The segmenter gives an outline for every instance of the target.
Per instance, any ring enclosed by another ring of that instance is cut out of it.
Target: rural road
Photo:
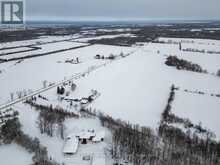
[[[95,66],[93,66],[87,67],[89,68],[85,71],[81,73],[78,73],[69,78],[70,79],[63,80],[54,84],[55,85],[51,85],[45,88],[42,88],[35,91],[30,94],[27,95],[21,98],[15,99],[15,100],[5,104],[0,105],[0,111],[4,109],[8,108],[16,104],[24,101],[30,98],[39,94],[47,91],[58,86],[62,85],[64,83],[74,80],[76,80],[84,76],[89,73],[102,67],[107,65],[109,62]]]
[[[37,90],[33,92],[32,93],[20,98],[16,99],[13,101],[0,105],[0,111],[4,109],[8,108],[16,104],[24,101],[30,98],[39,94],[47,91],[58,86],[62,85],[64,83],[74,80],[76,80],[95,70],[96,70],[105,66],[108,64],[109,64],[113,61],[109,61],[107,62],[99,65],[87,67],[89,68],[85,71],[81,73],[78,73],[69,78],[70,79],[63,80],[47,87],[46,88],[42,88]],[[131,52],[126,55],[125,57],[132,55],[133,53],[137,51],[138,50]],[[124,58],[120,58],[118,59],[122,59]]]

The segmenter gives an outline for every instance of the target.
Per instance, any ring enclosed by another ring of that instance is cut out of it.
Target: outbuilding
[[[66,139],[65,146],[64,144],[63,150],[63,154],[68,155],[72,155],[76,153],[78,148],[79,141],[78,137],[77,139],[74,135],[72,136],[68,136]]]
[[[77,134],[76,136],[82,144],[87,144],[88,141],[93,139],[95,136],[96,135],[94,130],[89,130],[87,131],[83,131]]]

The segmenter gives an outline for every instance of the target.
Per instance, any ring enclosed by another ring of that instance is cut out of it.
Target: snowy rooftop
[[[101,132],[97,132],[95,136],[92,140],[92,141],[97,142],[102,140],[103,138],[104,140],[105,135],[105,131],[99,131]]]
[[[65,144],[63,149],[63,153],[68,154],[73,154],[77,152],[78,146],[79,141],[78,138],[77,138],[74,136],[68,136],[68,137]]]
[[[95,136],[96,135],[94,131],[81,131],[83,132],[79,132],[79,133],[75,135],[81,139],[90,139],[90,138]]]

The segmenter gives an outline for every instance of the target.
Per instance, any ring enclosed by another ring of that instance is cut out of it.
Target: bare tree
[[[220,68],[217,72],[217,76],[219,76],[220,78]]]
[[[46,88],[47,86],[47,81],[45,79],[43,82],[43,88]]]
[[[11,101],[15,100],[14,99],[14,93],[12,91],[10,94]]]

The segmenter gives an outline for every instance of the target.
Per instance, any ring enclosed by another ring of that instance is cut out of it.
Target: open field
[[[156,133],[160,124],[162,111],[164,111],[172,84],[180,88],[177,92],[172,107],[172,112],[180,117],[189,119],[194,123],[198,124],[201,122],[204,127],[214,132],[216,136],[216,140],[220,140],[220,130],[218,126],[220,122],[217,115],[220,107],[220,98],[216,96],[220,94],[220,78],[216,74],[218,69],[220,69],[220,54],[209,54],[208,51],[220,51],[220,42],[215,40],[170,38],[159,38],[160,43],[156,42],[143,43],[130,46],[117,46],[98,44],[90,44],[89,41],[94,39],[99,40],[104,38],[113,39],[119,35],[108,36],[84,37],[75,40],[72,36],[58,37],[45,37],[35,40],[30,40],[1,44],[0,54],[11,53],[0,58],[14,58],[28,56],[55,51],[59,52],[34,58],[11,61],[0,64],[0,107],[28,95],[39,97],[37,103],[46,106],[60,107],[69,112],[79,113],[75,107],[71,107],[69,101],[60,101],[60,97],[57,94],[57,87],[62,85],[65,80],[71,80],[76,85],[76,89],[73,91],[66,87],[69,92],[65,98],[70,100],[88,97],[92,90],[97,91],[99,95],[86,108],[102,112],[111,116],[116,119],[121,119],[130,123],[137,124],[151,128]],[[12,108],[19,112],[19,119],[22,125],[23,132],[33,137],[37,137],[42,145],[46,146],[50,157],[58,162],[63,162],[68,165],[78,163],[87,165],[90,162],[82,161],[82,157],[92,153],[95,159],[105,157],[107,163],[105,164],[111,164],[113,160],[105,155],[106,150],[112,142],[110,130],[102,126],[98,117],[87,118],[81,116],[77,119],[71,118],[64,120],[65,130],[65,138],[69,133],[76,134],[81,130],[95,129],[96,130],[105,130],[106,134],[105,141],[97,144],[89,143],[86,145],[79,144],[79,149],[76,155],[68,157],[64,156],[62,152],[64,144],[64,140],[57,136],[51,137],[41,133],[38,127],[38,123],[39,112],[25,103],[21,100],[13,104]],[[166,58],[171,55],[198,64],[203,68],[207,70],[207,73],[198,73],[190,71],[178,69],[165,65]],[[0,146],[0,158],[2,159],[11,150],[17,152],[16,146],[12,143],[11,146]],[[206,50],[202,53],[185,51],[179,50],[179,43],[182,43],[182,48],[201,49]],[[17,53],[12,52],[28,50],[28,45],[34,45],[38,43],[39,50]],[[19,151],[18,157],[26,159],[21,161],[29,163],[28,155],[23,155],[23,151]],[[206,94],[187,93],[183,90],[201,91]],[[70,79],[75,75],[81,75],[76,79]],[[120,34],[129,37],[133,36],[129,34]],[[97,55],[103,56],[103,58],[97,59]],[[114,56],[114,59],[109,59],[110,55]],[[5,164],[9,164],[11,160],[7,160]],[[60,53],[59,50],[69,49]],[[32,94],[40,89],[39,93]],[[80,47],[76,49],[69,48]],[[120,28],[117,32],[121,32]],[[20,165],[24,164],[17,162]]]

